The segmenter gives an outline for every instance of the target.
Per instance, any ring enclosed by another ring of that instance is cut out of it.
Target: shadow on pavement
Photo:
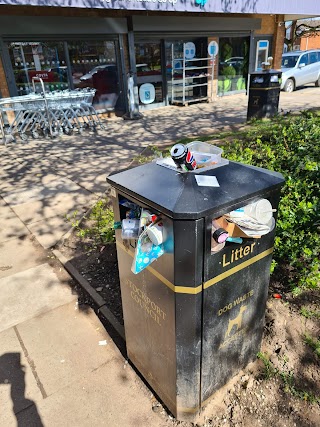
[[[12,353],[4,353],[0,358],[0,385],[4,384],[9,386],[13,407],[13,412],[16,418],[18,427],[27,427],[31,426],[36,427],[43,427],[43,424],[35,403],[31,400],[25,397],[25,374],[24,367],[21,363],[21,356],[19,352],[14,352]],[[26,419],[24,415],[25,410],[29,410]]]

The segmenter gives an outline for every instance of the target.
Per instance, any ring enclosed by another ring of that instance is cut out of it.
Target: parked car
[[[89,72],[85,74],[80,77],[80,81],[87,81],[92,79],[93,75],[98,73],[102,71],[107,71],[111,73],[117,74],[117,68],[115,64],[102,64],[104,65],[99,65],[90,70]]]
[[[118,75],[117,66],[114,64],[102,64],[104,65],[99,65],[90,70],[89,72],[83,75],[79,79],[79,83],[76,84],[76,87],[80,88],[85,87],[90,87],[96,89],[96,91],[94,99],[94,103],[101,98],[102,95],[113,93],[118,93]],[[73,75],[74,80],[75,82],[75,78]]]
[[[282,73],[282,78],[281,89],[287,92],[293,92],[296,88],[313,82],[318,88],[320,85],[320,48],[319,50],[297,51],[288,52],[283,54],[281,67]]]

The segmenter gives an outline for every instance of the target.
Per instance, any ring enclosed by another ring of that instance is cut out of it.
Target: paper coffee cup
[[[271,219],[273,215],[273,212],[271,203],[266,199],[261,199],[256,202],[250,204],[243,207],[245,215],[246,215],[252,218],[261,224],[268,224]]]

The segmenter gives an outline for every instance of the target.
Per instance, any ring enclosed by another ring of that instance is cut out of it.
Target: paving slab
[[[16,216],[14,212],[11,207],[7,204],[1,196],[0,197],[0,219],[1,221],[5,221]]]
[[[36,163],[33,167],[25,168],[21,169],[21,176],[19,176],[19,180],[17,180],[13,177],[9,179],[5,182],[1,183],[1,190],[6,192],[7,191],[14,191],[17,187],[19,190],[28,188],[31,186],[37,186],[41,185],[45,186],[49,186],[56,183],[58,178],[60,178],[51,167],[45,167],[40,171]]]
[[[78,190],[69,192],[64,194],[58,193],[49,198],[12,206],[12,210],[24,223],[29,224],[35,223],[45,219],[57,216],[63,216],[77,210],[83,214],[92,204],[97,197],[87,190],[81,188]],[[1,214],[1,206],[0,208],[0,216]]]
[[[62,390],[69,385],[78,383],[79,379],[111,361],[115,357],[114,344],[91,308],[84,311],[79,310],[76,300],[69,303],[46,312],[23,323],[18,325],[17,329],[30,358],[32,360],[46,396],[49,396]],[[106,341],[106,345],[98,345],[104,342]]]
[[[16,426],[17,424],[15,420],[16,420],[13,409],[13,404],[10,393],[11,393],[11,385],[9,384],[1,384],[0,382],[0,403],[1,407],[0,416],[0,422],[1,426]]]
[[[73,294],[69,286],[62,284],[52,269],[48,264],[43,264],[20,272],[10,276],[0,279],[0,289],[3,289],[0,293],[0,332],[59,306],[76,300],[77,296]]]
[[[90,174],[103,174],[107,175],[110,171],[122,169],[126,167],[138,153],[122,156],[124,157],[119,157],[118,155],[112,156],[110,151],[108,155],[103,153],[101,154],[100,158],[90,163],[83,161],[74,162],[69,163],[64,161],[58,158],[56,164],[55,162],[56,172],[60,175],[65,176],[77,183],[79,179],[83,176]]]
[[[29,234],[29,232],[25,225],[17,216],[3,217],[2,218],[0,214],[0,243],[3,242],[20,237],[25,236]]]
[[[0,279],[15,274],[19,272],[44,263],[47,262],[47,256],[42,247],[32,238],[25,236],[21,238],[17,238],[4,242],[0,243]]]
[[[100,173],[87,173],[83,174],[79,175],[81,176],[74,177],[79,185],[89,191],[96,194],[97,195],[101,195],[107,191],[108,187],[108,183],[107,185],[106,179],[108,174],[104,173],[100,174]],[[110,173],[119,169],[115,168],[114,169],[110,167],[109,169],[108,167],[108,172]],[[129,162],[128,165],[129,167]]]
[[[31,200],[41,200],[47,197],[51,197],[57,194],[78,190],[80,188],[76,184],[66,177],[62,177],[58,175],[46,175],[37,179],[36,175],[29,174],[24,179],[15,183],[8,182],[2,185],[1,194],[4,200],[11,205],[15,205],[29,202]]]
[[[4,422],[3,426],[10,427],[17,427],[15,426],[22,427],[44,427],[55,426],[54,420],[50,420],[50,423],[45,425],[42,420],[38,412],[37,406],[34,401],[30,401],[30,405],[26,408],[15,414],[13,412],[4,414]],[[2,420],[2,417],[0,417],[0,420]]]
[[[14,328],[10,328],[0,333],[0,400],[1,404],[0,421],[1,426],[15,425],[7,420],[14,419],[14,414],[32,405],[32,401],[42,399],[42,395],[27,359],[26,355],[20,343],[19,338]]]
[[[10,160],[10,164],[9,164],[5,166],[2,165],[2,158],[1,160],[0,179],[1,179],[0,184],[0,189],[5,186],[8,181],[10,180],[14,180],[15,178],[16,182],[17,182],[27,174],[29,170],[27,166],[23,164],[23,165],[18,162],[15,158],[11,159]]]
[[[71,385],[50,396],[39,403],[38,408],[45,426],[59,427],[72,426],[91,427],[95,425],[113,427],[123,426],[128,427],[146,426],[159,427],[169,426],[161,415],[152,411],[152,394],[132,370],[120,358],[114,358],[104,365],[80,378]]]
[[[71,223],[62,215],[45,219],[28,225],[28,228],[32,234],[37,240],[43,248],[48,249],[55,245],[56,243],[60,241],[63,237],[72,227]],[[77,217],[81,218],[80,217],[81,212],[79,212]]]

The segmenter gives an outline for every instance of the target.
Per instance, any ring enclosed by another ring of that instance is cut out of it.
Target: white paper
[[[196,175],[195,176],[198,186],[216,187],[220,187],[220,186],[216,177],[214,176]]]

